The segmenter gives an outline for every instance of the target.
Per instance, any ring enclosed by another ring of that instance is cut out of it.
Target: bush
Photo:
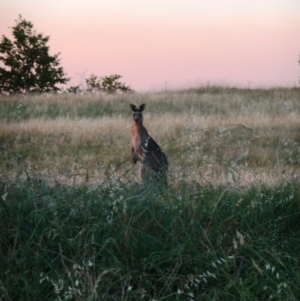
[[[86,79],[87,89],[89,91],[97,91],[105,93],[112,94],[119,92],[124,93],[133,92],[133,91],[130,87],[119,81],[118,80],[123,76],[119,75],[115,74],[116,75],[105,76],[101,78],[99,78],[95,75],[93,74],[89,77],[91,78]]]

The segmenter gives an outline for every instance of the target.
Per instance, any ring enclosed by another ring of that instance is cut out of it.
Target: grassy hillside
[[[0,300],[231,300],[298,300],[300,276],[300,180],[300,92],[293,89],[246,90],[213,87],[172,92],[110,96],[94,95],[73,96],[69,95],[0,98]],[[140,182],[136,166],[130,162],[130,133],[131,120],[130,103],[146,103],[144,123],[152,137],[163,147],[170,160],[169,189],[150,184],[144,187]]]

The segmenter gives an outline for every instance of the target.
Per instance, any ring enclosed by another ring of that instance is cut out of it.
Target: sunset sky
[[[262,86],[279,85],[288,86],[299,85],[300,68],[298,63],[300,51],[300,0],[167,0],[54,0],[50,1],[32,0],[0,0],[0,34],[11,38],[11,28],[20,14],[27,20],[32,22],[37,32],[50,36],[50,54],[60,53],[61,63],[68,76],[72,79],[71,84],[79,84],[93,73],[99,76],[118,74],[123,76],[122,81],[139,91],[155,89],[185,87],[208,82],[244,86]]]

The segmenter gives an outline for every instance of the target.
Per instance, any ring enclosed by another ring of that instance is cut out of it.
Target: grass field
[[[300,92],[296,89],[245,90],[232,88],[211,87],[205,88],[143,94],[119,95],[49,95],[0,98],[0,228],[0,300],[274,300],[298,300],[300,293],[300,161]],[[163,148],[169,159],[168,189],[154,185],[143,186],[137,171],[138,167],[130,162],[130,134],[131,120],[130,103],[138,104],[146,103],[144,123],[150,134]]]
[[[249,185],[260,181],[272,183],[280,182],[284,178],[293,178],[300,163],[299,147],[300,139],[300,114],[299,91],[291,89],[263,90],[239,90],[214,87],[214,88],[173,92],[119,96],[104,96],[94,95],[74,96],[66,95],[1,99],[0,125],[1,153],[1,181],[14,181],[25,176],[24,170],[47,181],[70,185],[88,182],[91,186],[107,179],[107,175],[113,171],[120,175],[126,173],[126,180],[139,181],[136,172],[136,167],[130,164],[130,137],[131,115],[129,103],[146,103],[145,124],[149,132],[163,147],[169,158],[171,183],[174,185],[179,182],[191,178],[199,182],[228,183],[237,182],[242,185]]]

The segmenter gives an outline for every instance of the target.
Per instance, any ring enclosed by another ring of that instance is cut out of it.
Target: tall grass
[[[300,92],[292,89],[246,90],[213,87],[171,92],[111,96],[95,95],[71,96],[65,95],[0,98],[0,300],[235,300],[298,300],[300,294],[299,283],[300,192],[299,177],[300,153]],[[169,189],[153,183],[141,185],[136,166],[130,163],[130,103],[144,103],[146,107],[144,122],[149,132],[159,143],[167,154],[170,162]]]
[[[130,131],[131,121],[129,103],[146,103],[145,124],[150,133],[163,147],[171,162],[170,175],[173,179],[178,178],[178,172],[188,169],[188,175],[198,175],[197,181],[222,182],[234,181],[232,175],[246,185],[266,179],[266,174],[270,174],[269,182],[281,182],[282,176],[292,178],[296,175],[300,160],[299,149],[300,138],[299,131],[300,118],[299,91],[292,89],[255,90],[252,91],[214,87],[207,89],[199,89],[158,93],[107,96],[99,95],[83,95],[31,96],[0,99],[0,143],[1,151],[0,160],[1,176],[4,181],[8,178],[13,181],[24,175],[24,169],[33,174],[38,174],[61,183],[85,182],[88,174],[89,184],[94,185],[106,178],[106,174],[112,165],[120,171],[120,175],[129,170],[128,175],[133,181],[137,181],[135,169],[130,168]]]
[[[109,188],[90,191],[83,187],[50,187],[45,183],[28,177],[27,181],[0,188],[4,196],[1,203],[1,236],[0,291],[4,300],[195,300],[298,300],[300,292],[299,285],[299,244],[300,193],[299,186],[290,184],[274,188],[264,187],[253,187],[245,190],[222,187],[182,187],[180,192],[123,186],[116,182]]]

